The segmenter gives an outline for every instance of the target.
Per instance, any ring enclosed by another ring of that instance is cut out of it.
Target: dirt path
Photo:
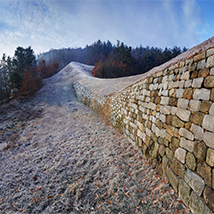
[[[169,185],[165,183],[148,165],[147,161],[139,155],[131,144],[111,126],[106,125],[104,120],[90,109],[77,101],[75,97],[68,71],[63,71],[46,80],[44,87],[30,100],[15,100],[1,108],[0,127],[0,213],[4,214],[27,213],[73,213],[128,213],[190,213],[189,209],[185,208]]]

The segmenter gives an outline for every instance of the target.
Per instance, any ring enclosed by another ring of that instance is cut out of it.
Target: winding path
[[[30,117],[21,124],[17,123],[13,129],[15,129],[15,146],[5,147],[0,152],[0,213],[4,214],[27,213],[48,213],[52,214],[59,213],[128,213],[186,213],[191,212],[179,200],[172,188],[159,177],[144,158],[137,154],[135,148],[118,132],[106,123],[106,121],[76,99],[72,86],[75,70],[71,64],[54,76],[45,80],[43,88],[28,102],[23,104],[37,113],[35,117]],[[89,73],[92,67],[76,64]],[[0,145],[7,143],[5,139]]]

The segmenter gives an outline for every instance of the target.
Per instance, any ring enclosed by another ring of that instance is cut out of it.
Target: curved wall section
[[[139,150],[156,165],[161,165],[170,182],[177,193],[186,206],[190,207],[193,213],[214,213],[214,38],[212,38],[191,49],[185,53],[163,65],[152,70],[145,74],[133,77],[124,85],[121,83],[128,78],[116,81],[114,80],[103,80],[102,84],[94,90],[93,87],[89,87],[80,81],[75,81],[74,86],[78,99],[86,104],[99,113],[104,113],[109,119],[112,125],[118,128],[130,141],[134,143]],[[101,87],[114,87],[114,92],[104,94]],[[95,77],[91,83],[100,80]],[[113,84],[121,82],[117,87]],[[98,92],[101,90],[102,94]]]

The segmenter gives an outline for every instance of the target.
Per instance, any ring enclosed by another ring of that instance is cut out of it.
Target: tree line
[[[25,48],[18,46],[13,57],[7,56],[4,53],[0,63],[0,101],[9,98],[12,94],[17,93],[32,94],[42,86],[42,79],[50,77],[70,63],[72,61],[74,61],[95,66],[92,72],[92,76],[103,78],[114,78],[139,74],[145,73],[154,67],[162,64],[166,62],[187,50],[185,47],[182,49],[176,46],[172,48],[166,48],[163,50],[159,48],[151,47],[139,47],[133,48],[124,44],[123,42],[117,41],[117,45],[112,45],[111,41],[103,42],[99,40],[91,45],[88,45],[84,48],[72,48],[52,49],[46,53],[42,53],[37,56],[34,53],[33,49],[31,47]]]
[[[42,79],[46,78],[51,76],[57,72],[59,66],[57,62],[54,62],[50,65],[46,65],[46,62],[43,60],[37,63],[36,57],[32,48],[31,47],[25,48],[21,47],[17,47],[17,48],[13,57],[7,56],[4,53],[0,62],[0,101],[8,99],[12,95],[19,93],[20,94],[34,94],[36,90],[42,87]]]
[[[79,48],[75,49],[69,48],[65,48],[57,50],[53,49],[48,52],[38,55],[38,60],[45,60],[49,64],[55,61],[59,63],[59,68],[61,69],[67,65],[72,61],[77,61],[82,63],[92,65],[96,65],[92,73],[94,76],[102,78],[113,78],[133,75],[145,73],[154,67],[162,64],[166,62],[187,50],[187,48],[182,48],[175,46],[172,48],[167,48],[163,49],[155,47],[144,47],[140,46],[140,47],[133,48],[124,44],[123,42],[117,41],[117,45],[112,45],[111,41],[103,42],[99,40],[91,45],[88,45],[84,48]]]

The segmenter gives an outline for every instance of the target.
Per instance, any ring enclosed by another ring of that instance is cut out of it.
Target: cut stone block
[[[204,80],[204,78],[202,77],[198,78],[193,79],[192,87],[195,88],[201,88],[202,84]]]
[[[204,213],[205,205],[201,199],[192,191],[190,197],[190,201],[189,206],[191,210],[192,213],[199,214],[206,214]]]
[[[177,148],[179,149],[176,149],[175,154],[175,156],[180,162],[184,164],[185,162],[186,152],[187,151],[181,148]]]
[[[178,109],[178,110],[176,114],[180,119],[186,122],[188,122],[190,117],[191,112],[190,111],[179,108]]]
[[[171,169],[172,168],[167,167],[167,171],[166,172],[170,182],[172,185],[172,186],[176,193],[178,192],[178,184],[179,180],[176,175],[175,175]]]
[[[212,167],[214,167],[214,150],[209,148],[207,151],[206,163]]]
[[[190,74],[188,70],[187,72],[185,72],[181,75],[180,79],[183,80],[189,80],[190,76]]]
[[[206,164],[207,163],[201,162],[203,163],[198,163],[197,166],[197,174],[201,176],[204,180],[206,185],[210,186],[211,188],[212,184],[211,176],[212,178],[211,173],[211,167]]]
[[[193,154],[189,152],[188,152],[186,156],[186,164],[190,170],[194,171],[196,167],[196,160]]]
[[[211,188],[207,186],[206,185],[204,192],[204,197],[205,201],[212,210],[213,212],[214,210],[214,190]]]
[[[161,97],[161,100],[160,104],[163,105],[168,105],[169,103],[169,97]]]
[[[192,85],[192,80],[186,80],[184,86],[186,88],[190,88]]]
[[[197,70],[200,70],[205,68],[206,66],[205,59],[200,61],[199,61],[197,65]]]
[[[177,89],[176,92],[176,97],[179,98],[183,97],[184,91],[184,89]]]
[[[197,100],[190,100],[189,107],[190,110],[193,111],[199,111],[200,107],[201,101]]]
[[[177,107],[183,109],[187,109],[188,108],[189,100],[180,98],[178,100]]]
[[[209,114],[213,116],[214,116],[214,103],[213,103],[210,108],[209,110]]]
[[[186,206],[189,206],[190,197],[191,189],[187,184],[188,183],[184,182],[181,178],[179,181],[179,197],[183,202]]]
[[[214,56],[213,55],[207,58],[207,65],[206,66],[207,68],[214,67]]]
[[[190,140],[194,140],[194,136],[193,133],[184,128],[180,128],[179,131],[179,135],[180,135]]]
[[[193,150],[194,142],[192,141],[186,140],[185,138],[181,137],[180,144],[181,147],[189,151],[189,152],[193,152]]]
[[[202,140],[204,135],[204,131],[201,127],[194,124],[192,124],[191,127],[191,131],[194,135],[196,140],[197,139]]]
[[[201,162],[204,161],[207,153],[207,147],[203,141],[200,141],[196,140],[193,147],[193,153],[197,159]]]
[[[203,89],[195,89],[194,93],[193,94],[193,99],[198,100],[209,100],[210,96],[210,90],[202,88]]]
[[[214,86],[214,76],[209,76],[205,78],[204,85],[205,88],[213,88]]]
[[[207,51],[207,55],[206,53],[207,57],[208,57],[212,55],[214,55],[214,48],[209,49]]]
[[[208,130],[212,132],[214,132],[214,116],[206,115],[205,114],[202,125],[203,128]]]
[[[214,149],[214,133],[210,132],[205,132],[203,136],[203,140],[207,146],[213,149]]]
[[[188,168],[185,175],[185,180],[187,183],[194,191],[198,196],[202,196],[201,195],[203,191],[205,186],[205,183],[203,179],[199,176],[190,170]]]

